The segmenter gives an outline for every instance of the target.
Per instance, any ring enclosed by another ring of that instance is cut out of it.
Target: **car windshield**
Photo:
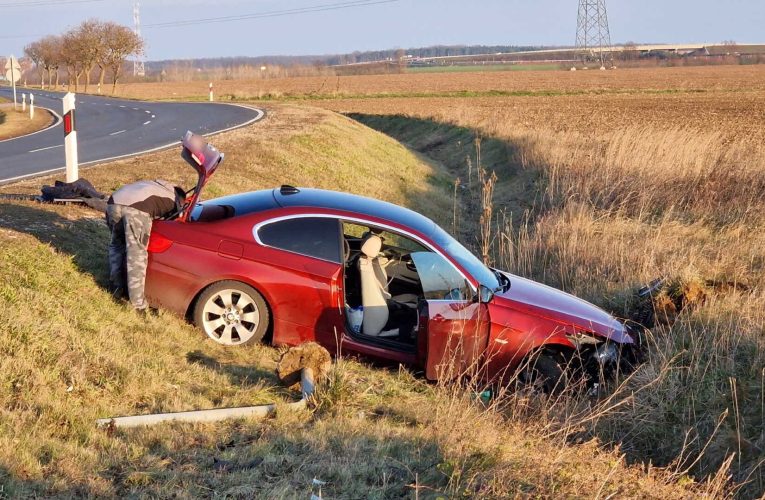
[[[496,274],[486,266],[474,255],[454,238],[441,228],[436,225],[433,237],[434,241],[475,279],[482,285],[494,291],[500,290],[501,286]]]

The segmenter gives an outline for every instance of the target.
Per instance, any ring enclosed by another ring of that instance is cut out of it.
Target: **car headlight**
[[[593,356],[601,365],[616,363],[618,360],[618,351],[615,344],[608,342],[604,342],[604,343],[596,347]]]

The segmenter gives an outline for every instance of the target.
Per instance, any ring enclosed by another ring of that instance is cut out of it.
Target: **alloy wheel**
[[[232,346],[245,343],[255,335],[260,321],[260,311],[255,301],[248,293],[233,289],[225,289],[212,294],[205,302],[202,313],[202,326],[206,334],[215,341],[223,345]]]

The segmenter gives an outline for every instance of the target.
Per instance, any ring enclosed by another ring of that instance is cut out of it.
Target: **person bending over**
[[[148,260],[148,245],[153,220],[168,217],[179,210],[178,194],[183,191],[165,180],[144,180],[123,186],[112,194],[107,203],[106,220],[111,232],[111,240],[108,249],[112,289],[115,296],[128,298],[135,309],[144,313],[148,306],[144,296],[145,279]]]

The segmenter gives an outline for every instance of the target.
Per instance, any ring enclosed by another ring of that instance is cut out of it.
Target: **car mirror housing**
[[[480,285],[477,296],[477,301],[481,303],[490,303],[494,296],[494,292],[490,289],[484,285]]]

